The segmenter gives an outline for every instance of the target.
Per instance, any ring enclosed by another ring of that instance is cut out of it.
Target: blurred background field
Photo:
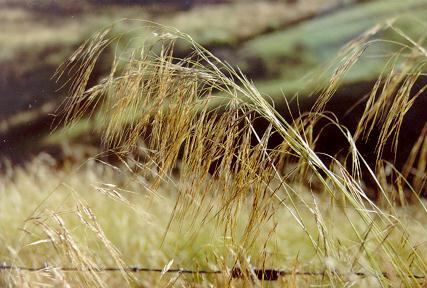
[[[95,32],[125,18],[149,20],[173,27],[191,35],[194,39],[222,59],[239,68],[254,81],[260,91],[277,100],[284,95],[289,98],[298,93],[303,100],[319,86],[319,81],[325,84],[330,75],[325,71],[344,44],[381,21],[399,16],[393,25],[415,39],[422,37],[426,27],[421,18],[427,9],[425,1],[413,0],[402,3],[398,1],[352,1],[336,0],[314,1],[160,1],[126,1],[12,1],[2,0],[0,4],[1,21],[0,82],[0,117],[1,153],[20,161],[27,157],[24,152],[40,149],[40,140],[46,137],[51,125],[53,114],[67,92],[51,79],[57,67],[85,40]],[[405,43],[405,39],[390,27],[376,37],[388,41],[373,43],[360,61],[346,76],[342,91],[343,97],[336,97],[338,102],[332,110],[340,112],[348,110],[359,96],[354,90],[368,91],[384,67],[387,56],[401,48],[396,42]],[[138,33],[139,22],[122,22],[115,26],[117,33],[134,30]],[[93,76],[92,83],[102,79],[106,72],[101,60]],[[176,47],[177,55],[187,55],[186,47]],[[22,147],[30,141],[30,147]],[[68,138],[60,141],[69,142]]]
[[[221,186],[236,179],[210,174],[198,182],[191,178],[183,180],[180,161],[156,183],[158,167],[145,165],[145,154],[111,155],[108,144],[102,138],[107,128],[101,116],[86,114],[71,125],[63,125],[62,102],[70,96],[66,81],[73,78],[72,72],[59,80],[53,76],[60,65],[89,38],[106,27],[112,27],[110,33],[137,47],[144,44],[145,26],[155,22],[186,33],[220,59],[243,73],[286,120],[309,111],[325,89],[338,85],[325,109],[353,134],[364,112],[365,101],[381,76],[387,85],[387,73],[404,71],[410,65],[423,67],[427,54],[425,48],[427,1],[361,0],[151,0],[0,0],[0,242],[0,262],[29,267],[44,265],[82,267],[140,265],[144,267],[207,269],[224,271],[220,276],[143,274],[114,276],[107,273],[65,273],[54,269],[38,273],[19,271],[0,271],[0,286],[17,287],[42,287],[46,285],[100,287],[127,285],[134,287],[245,287],[249,285],[267,287],[322,285],[342,287],[422,286],[426,270],[425,217],[427,134],[427,98],[423,92],[427,80],[422,72],[408,90],[407,99],[421,91],[401,123],[398,154],[389,142],[384,152],[384,165],[381,186],[392,199],[356,199],[368,206],[348,204],[354,199],[335,192],[331,195],[325,192],[334,178],[320,176],[294,162],[284,170],[292,181],[280,184],[275,177],[271,184],[283,198],[270,202],[239,195],[236,206],[222,207]],[[344,172],[329,159],[342,151],[348,139],[332,125],[325,125],[315,142],[321,159],[328,159],[334,173],[354,173],[354,166]],[[279,267],[291,272],[276,283],[231,279],[229,268],[238,265],[242,267]],[[105,84],[114,57],[130,47],[117,45],[103,50],[90,77],[88,87]],[[356,64],[334,84],[335,68],[352,59],[343,54],[343,47],[365,36],[369,39]],[[378,154],[375,146],[382,128],[373,121],[371,138],[356,143],[360,153],[369,166],[375,167]],[[180,207],[182,192],[194,186],[204,195],[192,197],[193,206]],[[174,57],[183,58],[195,51],[188,42],[178,40],[174,47]],[[404,194],[405,181],[418,184],[418,194],[413,198]],[[256,119],[253,129],[262,133],[272,128],[265,119]],[[375,184],[362,180],[360,185],[368,195],[375,195]],[[296,276],[295,271],[323,271],[321,275]],[[265,209],[258,224],[251,217],[253,211]],[[278,145],[277,136],[272,134],[271,143]],[[138,147],[153,152],[140,142]],[[392,175],[412,175],[407,179]]]

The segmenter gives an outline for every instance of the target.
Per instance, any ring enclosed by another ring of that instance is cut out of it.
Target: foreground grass
[[[118,272],[112,273],[99,273],[97,281],[91,279],[82,273],[71,273],[47,270],[42,273],[11,271],[0,272],[1,286],[40,287],[47,285],[98,285],[113,286],[126,284],[126,280],[141,286],[165,285],[174,281],[174,285],[194,286],[199,284],[203,286],[244,285],[242,280],[230,280],[225,267],[232,268],[235,264],[237,254],[244,253],[247,263],[238,264],[293,271],[326,272],[325,276],[287,276],[274,283],[278,286],[286,284],[305,285],[327,283],[340,286],[353,285],[369,287],[380,287],[381,282],[370,265],[370,257],[385,260],[376,268],[389,273],[389,284],[399,285],[400,281],[386,255],[375,241],[378,236],[384,237],[398,249],[395,253],[403,261],[411,262],[413,247],[423,257],[427,256],[424,242],[427,236],[425,213],[419,205],[396,209],[396,216],[406,228],[404,235],[394,226],[383,227],[382,236],[369,234],[370,228],[351,207],[344,207],[342,203],[335,203],[303,186],[293,187],[306,199],[305,203],[296,203],[301,223],[297,222],[288,209],[282,206],[276,209],[273,217],[259,230],[254,243],[248,250],[240,246],[238,239],[243,231],[251,203],[245,203],[236,214],[237,236],[224,234],[225,224],[215,219],[203,220],[202,216],[189,215],[167,229],[178,194],[177,179],[168,180],[154,193],[149,190],[149,180],[137,176],[122,166],[120,170],[92,159],[80,167],[67,171],[56,169],[48,156],[42,154],[29,167],[14,169],[10,177],[3,176],[0,197],[0,237],[3,244],[0,249],[0,258],[5,262],[29,267],[52,266],[76,266],[92,264],[96,267],[137,265],[142,267],[163,268],[173,259],[171,268],[224,270],[224,275],[212,276],[161,275],[157,273],[141,273],[133,275],[122,275]],[[319,218],[326,226],[322,228],[328,235],[329,249],[319,253],[323,244],[318,242],[326,235],[319,235]],[[89,209],[97,219],[92,222],[84,209]],[[367,237],[358,240],[354,228]],[[413,280],[413,285],[421,284],[424,280]],[[367,276],[357,276],[355,272],[364,272]],[[205,201],[212,202],[218,201],[213,198]],[[99,225],[100,231],[92,230]]]

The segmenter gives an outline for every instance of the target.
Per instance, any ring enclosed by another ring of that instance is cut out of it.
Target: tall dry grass
[[[415,81],[423,74],[426,56],[422,45],[412,40],[396,54],[368,97],[360,124],[354,134],[323,110],[345,75],[358,60],[377,33],[384,29],[396,29],[392,23],[377,26],[344,47],[328,87],[324,89],[313,110],[288,121],[274,106],[244,75],[193,41],[191,37],[176,30],[144,21],[145,47],[136,47],[124,35],[114,36],[108,29],[95,35],[79,48],[60,68],[57,76],[70,82],[70,96],[64,104],[66,124],[72,125],[84,117],[94,117],[102,124],[103,142],[122,159],[119,170],[127,171],[125,177],[145,180],[139,184],[152,196],[161,200],[166,186],[173,191],[175,202],[160,242],[166,244],[169,234],[177,227],[190,231],[182,241],[189,241],[203,229],[220,229],[230,251],[216,256],[216,263],[224,272],[222,285],[265,286],[249,272],[253,266],[283,265],[278,257],[265,252],[276,247],[280,252],[288,248],[279,243],[292,235],[286,235],[290,217],[280,217],[285,213],[291,216],[294,227],[306,241],[306,249],[313,252],[312,257],[302,257],[319,271],[324,271],[323,278],[304,279],[304,285],[326,283],[332,286],[423,286],[427,270],[426,255],[421,232],[413,233],[413,229],[427,211],[420,196],[425,187],[426,132],[421,133],[403,171],[399,171],[381,157],[384,146],[391,139],[398,154],[397,137],[402,121],[417,97],[425,97],[423,86],[412,95]],[[59,253],[68,257],[69,263],[82,269],[98,265],[95,256],[86,254],[73,238],[72,231],[56,212],[28,220],[38,225]],[[315,125],[325,118],[348,139],[345,159],[331,157],[327,163],[315,151],[316,142]],[[110,260],[118,267],[126,267],[121,253],[105,234],[92,210],[77,198],[75,214],[84,226],[95,234],[99,244],[108,251]],[[112,62],[110,74],[96,86],[88,87],[88,82],[99,57],[107,47],[120,47]],[[357,147],[357,141],[370,135],[374,126],[382,131],[376,148],[378,158],[374,168],[364,159]],[[102,190],[109,198],[132,208],[132,200],[121,189],[109,189],[107,184]],[[82,286],[106,286],[104,280],[93,270],[75,281]],[[175,58],[173,50],[176,41],[184,41],[192,45],[193,52],[188,58]],[[364,177],[371,177],[380,196],[380,202],[371,200],[363,183]],[[245,271],[243,282],[232,282],[229,269],[236,266]],[[253,122],[260,117],[268,121],[269,127],[260,135]],[[126,284],[137,283],[138,279],[122,270],[121,277]],[[278,135],[282,143],[272,148],[269,144],[272,135]],[[401,207],[409,198],[416,216]],[[289,286],[302,284],[294,277],[286,280]],[[293,250],[292,259],[298,263],[300,250]],[[253,261],[249,256],[258,252],[262,254]]]

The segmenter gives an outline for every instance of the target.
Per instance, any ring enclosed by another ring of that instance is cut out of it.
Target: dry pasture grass
[[[383,28],[379,25],[349,44],[342,52],[343,60],[312,112],[288,121],[262,96],[250,80],[200,46],[189,36],[173,29],[145,22],[145,29],[150,29],[144,47],[134,47],[131,42],[126,44],[129,49],[113,59],[109,76],[96,86],[87,87],[88,80],[103,49],[123,39],[103,30],[84,44],[58,69],[58,75],[70,82],[70,96],[64,104],[66,124],[70,125],[85,117],[98,117],[103,124],[104,142],[123,158],[119,166],[101,165],[120,175],[118,183],[105,182],[96,185],[95,190],[103,195],[81,192],[78,187],[85,184],[80,179],[76,189],[67,184],[72,205],[61,205],[64,201],[57,202],[55,188],[47,199],[53,203],[54,209],[37,208],[25,222],[24,230],[32,240],[3,252],[14,263],[39,260],[23,253],[41,249],[59,265],[68,264],[83,269],[104,263],[124,268],[136,259],[124,256],[131,251],[141,251],[140,244],[128,245],[137,239],[153,238],[162,255],[150,257],[154,266],[175,262],[177,266],[219,268],[224,272],[221,278],[200,277],[188,280],[178,277],[168,279],[168,285],[205,286],[211,285],[256,287],[267,285],[246,273],[241,281],[231,280],[228,268],[237,266],[248,272],[253,267],[284,267],[296,271],[311,268],[325,273],[324,277],[286,277],[281,280],[290,285],[327,284],[333,286],[422,286],[427,269],[423,222],[426,211],[424,200],[419,197],[425,182],[425,161],[411,158],[403,175],[385,165],[376,170],[367,163],[357,149],[356,138],[369,134],[370,125],[379,125],[385,129],[377,148],[381,153],[381,146],[399,132],[399,125],[412,103],[408,93],[414,82],[423,72],[424,50],[416,41],[404,48],[411,52],[405,67],[397,73],[392,69],[381,93],[373,93],[368,100],[362,124],[355,136],[329,116],[330,121],[348,138],[348,164],[333,158],[330,165],[325,164],[315,152],[315,138],[313,126],[319,119],[329,117],[323,110],[346,71],[357,61],[370,38]],[[72,286],[108,286],[111,282],[102,274],[92,273],[61,274],[51,276],[52,281]],[[114,280],[129,285],[161,285],[165,279],[157,276],[143,279],[124,271]],[[367,196],[361,177],[367,171],[374,178],[383,203],[374,202]],[[17,271],[6,274],[4,282],[29,285],[45,281],[37,274],[29,278]],[[193,46],[193,55],[184,59],[174,58],[175,41],[185,41]],[[271,127],[261,136],[253,127],[254,116],[268,119]],[[426,160],[425,132],[412,150],[414,155]],[[403,202],[393,196],[392,190],[411,195],[413,204],[400,208]],[[267,148],[272,133],[280,135],[283,143],[273,149]],[[24,193],[20,190],[6,194],[6,203]],[[311,190],[308,179],[317,182],[322,193]],[[159,212],[143,213],[151,206],[159,205]],[[108,233],[116,225],[113,218],[124,231]],[[206,249],[196,250],[201,237]],[[387,106],[374,104],[387,102],[390,96],[394,102]],[[401,180],[390,183],[390,172]],[[140,227],[148,218],[153,226]],[[130,212],[139,214],[141,218],[125,216]],[[415,180],[403,179],[410,172]],[[422,88],[416,97],[425,97]],[[114,211],[110,205],[120,205]],[[12,213],[5,213],[4,217],[11,217]],[[359,271],[369,276],[358,276]],[[214,243],[220,241],[219,249]]]

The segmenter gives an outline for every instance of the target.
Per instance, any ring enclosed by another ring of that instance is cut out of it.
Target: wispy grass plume
[[[162,183],[172,183],[177,189],[177,199],[167,230],[189,219],[193,228],[214,223],[224,229],[223,234],[235,246],[235,260],[244,270],[250,267],[246,252],[253,248],[261,230],[273,222],[271,236],[278,226],[287,224],[275,218],[278,210],[285,209],[292,215],[301,232],[305,233],[314,250],[317,263],[323,263],[327,272],[326,276],[333,286],[347,285],[350,280],[343,275],[365,270],[382,286],[394,285],[421,286],[415,275],[426,275],[427,269],[425,254],[419,250],[420,240],[412,238],[404,222],[399,217],[395,201],[391,198],[388,176],[381,177],[386,168],[375,171],[357,149],[357,141],[363,136],[368,137],[373,127],[380,127],[381,132],[376,149],[379,163],[384,145],[392,138],[397,153],[397,137],[404,117],[417,97],[424,97],[424,87],[410,97],[414,85],[424,68],[425,55],[420,54],[420,45],[408,47],[413,53],[398,71],[393,68],[385,80],[381,78],[368,98],[364,114],[354,134],[324,112],[325,105],[333,96],[342,77],[361,56],[368,42],[384,26],[378,25],[348,45],[328,87],[324,90],[313,111],[293,121],[286,120],[242,73],[221,60],[193,41],[191,37],[176,30],[151,23],[145,23],[153,32],[142,48],[121,43],[126,37],[111,36],[108,29],[96,35],[81,47],[59,70],[59,77],[70,76],[71,94],[65,105],[67,124],[85,117],[98,117],[102,124],[104,143],[122,155],[142,147],[145,152],[139,163],[141,176],[147,168],[155,171],[150,189],[156,190]],[[348,140],[350,166],[331,156],[331,162],[326,164],[314,149],[317,135],[313,135],[314,127],[320,118],[329,120]],[[351,227],[352,245],[343,247],[344,236],[337,234],[337,229],[315,193],[302,193],[296,184],[310,186],[304,177],[315,179],[329,201],[330,209],[342,209],[346,224]],[[117,52],[108,77],[94,87],[87,87],[88,80],[100,53],[109,46],[126,48]],[[361,180],[364,168],[373,179],[385,200],[381,206],[370,198]],[[176,41],[184,41],[192,46],[193,52],[186,58],[176,58],[173,49]],[[425,160],[415,161],[413,155],[402,175],[407,177],[417,162],[415,174],[425,172]],[[420,154],[425,159],[425,132],[414,147],[412,155]],[[254,120],[259,116],[268,122],[268,127],[262,135],[255,129]],[[425,176],[417,176],[411,185],[415,190],[425,187]],[[269,144],[272,134],[277,134],[282,143],[272,149]],[[248,285],[257,286],[257,281],[247,272],[246,279]],[[404,185],[392,183],[401,193]],[[275,237],[269,236],[266,243]]]

